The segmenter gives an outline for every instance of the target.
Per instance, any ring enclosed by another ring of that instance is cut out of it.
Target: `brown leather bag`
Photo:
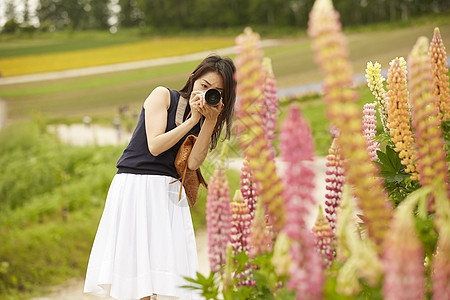
[[[174,164],[178,174],[179,174],[181,182],[179,201],[181,200],[182,191],[182,187],[184,186],[188,201],[191,207],[193,207],[197,199],[198,190],[200,184],[203,184],[205,188],[207,188],[207,184],[203,177],[201,173],[200,168],[196,170],[190,170],[187,166],[187,162],[190,154],[192,150],[194,144],[197,138],[195,135],[189,135],[182,144],[177,154]]]

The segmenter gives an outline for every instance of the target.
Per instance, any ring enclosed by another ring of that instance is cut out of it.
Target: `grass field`
[[[118,106],[128,104],[134,109],[139,109],[146,97],[153,88],[159,85],[167,86],[176,89],[181,87],[190,71],[197,65],[199,61],[194,61],[174,65],[83,77],[5,86],[0,86],[0,97],[7,101],[9,121],[28,118],[31,112],[39,111],[50,118],[78,118],[87,114],[97,117],[111,118],[116,115]],[[390,60],[398,56],[406,56],[419,36],[424,35],[431,38],[434,26],[439,25],[444,42],[450,41],[450,22],[442,24],[424,24],[411,27],[379,31],[373,30],[366,34],[359,32],[348,34],[350,50],[350,56],[355,73],[363,73],[367,60],[378,61],[382,64],[383,68],[387,68]],[[304,37],[280,39],[280,46],[265,49],[265,55],[271,58],[279,88],[320,81],[322,76],[313,59],[309,39]]]
[[[77,50],[46,53],[33,54],[0,58],[0,69],[4,77],[57,71],[87,67],[120,63],[132,61],[138,61],[168,56],[167,57],[217,49],[232,46],[235,41],[231,38],[216,38],[212,37],[204,38],[183,38],[148,39],[136,42]],[[51,48],[51,44],[45,46]],[[86,40],[85,44],[90,44]]]

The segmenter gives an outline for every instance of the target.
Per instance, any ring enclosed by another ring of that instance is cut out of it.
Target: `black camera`
[[[208,104],[212,106],[217,106],[221,99],[221,93],[216,89],[210,89],[206,91],[205,95],[205,99]]]

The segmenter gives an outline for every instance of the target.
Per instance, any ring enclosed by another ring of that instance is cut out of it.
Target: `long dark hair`
[[[223,78],[223,86],[222,99],[224,106],[217,122],[216,127],[211,138],[210,149],[214,149],[220,136],[224,123],[226,123],[226,133],[224,140],[230,138],[231,134],[232,120],[234,112],[234,107],[236,99],[236,86],[235,73],[236,69],[233,61],[229,58],[216,55],[210,55],[203,60],[192,73],[188,79],[184,87],[179,91],[180,95],[186,99],[189,99],[193,89],[194,82],[203,75],[209,72],[217,72]]]

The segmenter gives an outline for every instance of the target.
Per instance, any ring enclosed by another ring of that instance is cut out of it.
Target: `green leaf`
[[[397,153],[390,146],[386,146],[386,153],[381,151],[377,151],[379,161],[378,163],[380,167],[380,173],[385,179],[387,183],[395,182],[398,183],[410,177],[410,174],[405,173],[404,170],[405,167],[401,164],[401,161]]]

